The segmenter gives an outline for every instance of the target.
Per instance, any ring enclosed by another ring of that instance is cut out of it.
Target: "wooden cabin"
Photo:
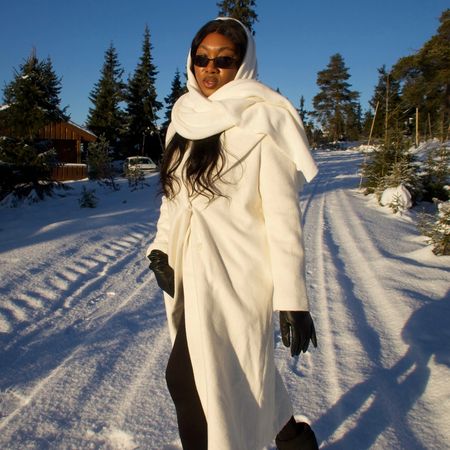
[[[80,164],[82,161],[82,148],[90,142],[96,141],[97,137],[93,133],[82,127],[70,121],[68,122],[54,122],[49,124],[39,131],[39,138],[52,141],[54,147],[57,153],[57,158],[59,163],[75,163]]]
[[[52,170],[51,178],[56,181],[73,180],[83,179],[87,177],[87,165],[82,163],[82,152],[88,150],[84,148],[89,143],[98,139],[93,133],[82,127],[70,121],[68,122],[54,122],[49,124],[39,131],[39,138],[51,141],[56,151],[58,164]]]
[[[96,141],[97,139],[96,135],[84,128],[70,121],[66,122],[52,122],[40,130],[37,136],[38,140],[43,139],[51,142],[51,147],[55,148],[57,155],[57,164],[52,170],[52,179],[59,181],[81,179],[87,177],[87,165],[82,163],[82,159],[83,151],[86,152],[88,143]],[[9,136],[9,130],[2,128],[0,122],[0,135]],[[0,111],[5,108],[0,106]]]

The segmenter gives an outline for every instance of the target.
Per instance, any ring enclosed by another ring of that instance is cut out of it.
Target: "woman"
[[[174,106],[161,171],[163,197],[156,237],[147,252],[159,286],[164,290],[169,327],[173,346],[166,373],[168,387],[176,407],[180,435],[184,450],[260,450],[275,438],[279,449],[317,449],[313,431],[305,424],[296,424],[288,395],[274,363],[272,312],[279,310],[283,343],[296,355],[307,350],[310,340],[316,345],[314,326],[308,308],[304,275],[304,260],[300,213],[297,195],[301,182],[313,178],[318,171],[308,149],[303,126],[293,106],[284,98],[256,80],[256,58],[253,38],[238,20],[219,18],[204,25],[193,39],[187,65],[188,91]]]

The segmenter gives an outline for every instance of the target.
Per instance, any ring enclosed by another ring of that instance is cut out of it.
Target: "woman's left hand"
[[[308,311],[280,311],[280,328],[283,344],[291,349],[291,356],[299,355],[301,351],[306,352],[309,346],[310,340],[316,348],[317,346],[317,339],[313,319]]]
[[[154,249],[148,256],[150,263],[149,268],[154,272],[157,283],[162,290],[166,292],[169,296],[174,297],[174,271],[168,262],[168,255],[160,250]]]

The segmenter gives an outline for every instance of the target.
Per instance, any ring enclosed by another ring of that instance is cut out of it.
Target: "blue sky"
[[[120,62],[125,71],[124,80],[134,71],[140,55],[145,24],[150,28],[154,62],[159,70],[156,86],[160,102],[168,94],[176,69],[185,70],[185,60],[192,37],[201,25],[217,15],[216,0],[198,0],[190,2],[183,0],[80,0],[76,2],[63,0],[0,0],[2,22],[0,26],[0,80],[3,94],[4,85],[13,78],[13,68],[18,68],[35,46],[39,58],[51,57],[56,74],[62,78],[61,106],[67,106],[73,122],[84,124],[90,105],[88,95],[99,77],[105,51],[112,41],[117,50]],[[307,0],[256,0],[259,21],[255,26],[260,80],[272,87],[277,88],[297,106],[301,95],[305,97],[307,107],[311,107],[312,98],[319,91],[316,84],[317,72],[325,68],[332,54],[341,53],[349,70],[353,89],[359,91],[362,108],[366,110],[378,77],[376,69],[384,65],[390,67],[401,57],[415,52],[436,32],[442,11],[450,6],[448,0]]]

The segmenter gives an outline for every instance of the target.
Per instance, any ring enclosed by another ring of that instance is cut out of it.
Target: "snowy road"
[[[152,176],[146,189],[131,193],[125,183],[117,194],[96,188],[100,201],[96,210],[78,209],[79,183],[63,198],[57,197],[36,205],[1,209],[0,242],[0,449],[176,449],[177,433],[174,412],[166,390],[163,375],[170,348],[161,294],[147,268],[143,252],[155,230],[159,201],[155,194],[157,178]],[[302,194],[308,262],[307,267],[311,308],[318,332],[319,348],[292,360],[276,335],[277,363],[291,393],[296,411],[314,425],[322,449],[450,449],[450,326],[450,257],[435,257],[423,243],[409,214],[399,217],[379,207],[358,192],[358,168],[363,156],[347,152],[323,152],[316,154],[321,173]]]

